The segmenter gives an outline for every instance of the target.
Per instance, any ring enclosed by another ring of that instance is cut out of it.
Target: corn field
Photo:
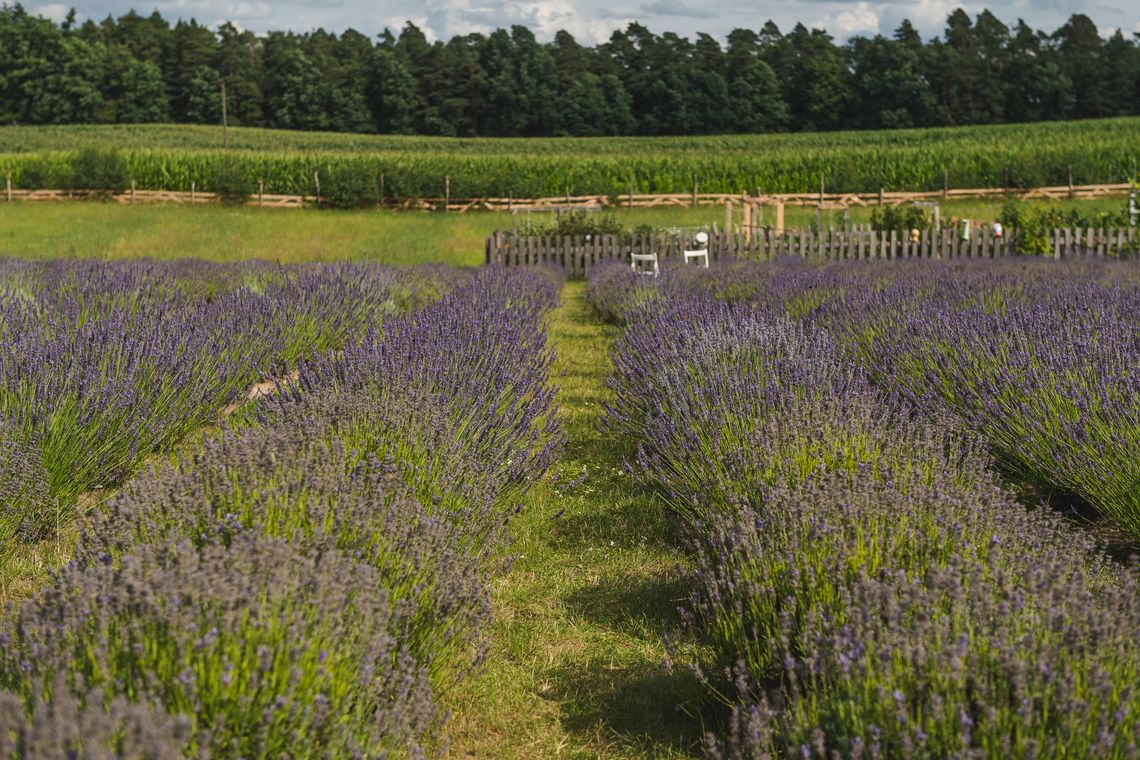
[[[940,129],[668,138],[460,139],[294,132],[230,128],[228,149],[224,148],[221,128],[185,126],[0,127],[0,165],[10,172],[14,186],[29,189],[78,187],[72,165],[85,150],[116,151],[127,175],[141,189],[222,191],[233,188],[254,193],[261,182],[265,193],[316,195],[318,179],[327,189],[347,184],[384,200],[442,197],[448,184],[452,198],[537,197],[567,194],[686,193],[697,185],[702,193],[817,192],[822,179],[828,192],[875,192],[879,190],[936,190],[946,187],[1026,187],[1119,182],[1133,175],[1140,158],[1140,118]]]

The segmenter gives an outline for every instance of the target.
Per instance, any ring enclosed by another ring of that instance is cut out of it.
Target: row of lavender
[[[70,517],[81,496],[119,484],[153,454],[170,448],[188,433],[215,419],[222,408],[242,400],[254,383],[288,374],[304,358],[339,347],[387,317],[429,302],[461,281],[462,275],[444,270],[394,270],[350,264],[287,268],[265,264],[221,265],[192,260],[167,264],[135,261],[111,264],[72,261],[42,264],[9,259],[0,261],[0,525],[0,547],[44,538]]]
[[[1122,267],[826,267],[741,264],[707,272],[677,271],[651,281],[617,267],[597,272],[588,287],[598,311],[626,324],[615,350],[614,401],[606,423],[637,445],[636,471],[663,489],[686,529],[698,565],[687,615],[716,659],[705,671],[711,692],[722,696],[732,711],[709,750],[733,757],[1134,757],[1140,750],[1140,651],[1135,634],[1140,621],[1138,573],[1106,559],[1092,540],[1047,509],[1026,510],[992,470],[991,450],[1001,466],[1056,482],[1071,477],[1053,462],[1081,463],[1114,484],[1128,483],[1127,442],[1136,440],[1137,366],[1136,324],[1123,321],[1136,292],[1137,273]],[[1017,433],[1040,436],[1038,449],[1014,442]],[[1126,513],[1125,487],[1106,488]],[[1048,445],[1072,455],[1047,461]],[[1030,429],[1060,415],[1053,428]]]
[[[938,410],[956,416],[982,435],[998,466],[1018,483],[1059,502],[1088,504],[1135,536],[1140,536],[1140,389],[1140,271],[1132,262],[982,262],[965,266],[933,263],[886,267],[852,264],[809,267],[795,262],[765,266],[745,262],[704,272],[680,268],[658,281],[638,277],[622,267],[605,268],[590,282],[590,298],[604,318],[622,322],[629,312],[673,295],[700,293],[720,301],[750,303],[804,321],[837,337],[848,360],[861,364],[875,384],[904,396],[918,408]]]
[[[287,340],[267,331],[277,350],[262,367],[278,374],[296,367],[297,377],[284,390],[240,407],[219,436],[132,479],[84,520],[76,558],[40,596],[23,604],[0,634],[0,745],[19,756],[227,756],[422,756],[440,748],[445,717],[438,697],[481,660],[489,611],[488,576],[499,568],[507,524],[519,494],[547,468],[561,447],[542,315],[557,300],[558,282],[538,273],[388,273],[363,267],[340,281],[348,288],[391,277],[387,297],[373,304],[353,298],[313,309],[283,308]],[[301,303],[332,298],[329,282],[296,280]],[[210,294],[217,319],[238,311],[228,297],[249,285]],[[378,320],[443,290],[442,298],[405,315]],[[410,301],[391,298],[401,288]],[[230,398],[239,400],[245,377]]]

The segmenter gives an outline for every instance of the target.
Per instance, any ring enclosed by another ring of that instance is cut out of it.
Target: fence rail
[[[737,205],[750,208],[762,205],[823,205],[827,207],[893,205],[922,201],[1004,197],[1026,199],[1094,199],[1128,194],[1133,188],[1130,183],[1092,185],[1046,187],[1027,189],[1001,188],[962,188],[923,192],[834,193],[724,194],[693,193],[665,194],[569,195],[535,198],[492,197],[463,199],[448,196],[432,198],[380,199],[375,207],[415,210],[449,211],[461,213],[472,210],[503,211],[525,211],[529,210],[682,207]],[[55,189],[24,189],[13,186],[10,175],[6,179],[5,200],[45,201],[94,198],[108,198],[120,203],[146,203],[163,202],[181,204],[216,203],[221,197],[214,192],[137,189],[121,192]],[[249,196],[248,205],[295,208],[323,205],[319,195],[291,195],[256,193]]]
[[[764,228],[756,228],[743,233],[737,230],[714,232],[708,236],[709,260],[716,261],[742,258],[762,261],[788,257],[822,260],[963,259],[1000,258],[1015,255],[1012,242],[1016,233],[996,237],[990,229],[982,229],[964,240],[957,231],[948,229],[923,231],[916,241],[905,233],[866,231],[847,232],[835,231],[788,230],[781,232]],[[486,262],[503,266],[561,265],[572,276],[585,275],[595,265],[612,259],[628,261],[631,253],[657,253],[662,262],[681,261],[683,251],[696,248],[693,232],[639,236],[602,235],[596,236],[521,236],[508,232],[496,232],[486,240]],[[1049,237],[1049,250],[1054,258],[1091,257],[1114,257],[1128,254],[1140,240],[1140,234],[1131,229],[1066,228],[1053,230]]]

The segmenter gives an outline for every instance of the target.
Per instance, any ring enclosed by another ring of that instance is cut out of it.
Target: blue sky
[[[407,21],[413,21],[433,38],[448,38],[454,35],[523,23],[546,41],[560,28],[568,30],[584,43],[602,42],[613,31],[636,19],[656,32],[673,31],[689,36],[701,31],[720,37],[737,27],[758,29],[770,18],[786,31],[798,21],[826,29],[840,39],[859,34],[890,33],[904,17],[910,19],[926,38],[940,34],[947,14],[957,6],[973,14],[987,7],[1011,27],[1021,17],[1035,28],[1052,31],[1075,11],[1089,15],[1105,35],[1119,27],[1129,34],[1140,31],[1140,6],[1133,0],[993,0],[987,3],[934,0],[836,2],[831,0],[757,0],[734,3],[710,3],[699,0],[538,0],[534,2],[477,0],[314,0],[270,3],[265,0],[116,0],[97,2],[75,1],[74,6],[81,19],[119,15],[132,8],[143,14],[158,9],[166,18],[192,18],[212,26],[226,20],[256,32],[286,29],[303,32],[320,27],[338,32],[351,27],[371,36],[387,27],[397,30]],[[24,0],[26,9],[60,20],[72,4]]]

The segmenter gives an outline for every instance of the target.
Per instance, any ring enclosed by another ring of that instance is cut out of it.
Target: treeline
[[[223,82],[230,124],[304,130],[461,136],[674,135],[916,127],[1074,119],[1140,114],[1140,44],[1117,31],[1105,40],[1089,17],[1077,14],[1050,34],[1019,21],[1012,29],[986,10],[972,19],[960,8],[949,15],[943,37],[925,41],[907,20],[890,36],[858,37],[840,45],[825,31],[797,25],[785,35],[770,21],[759,31],[735,29],[724,44],[704,33],[692,40],[670,33],[658,35],[636,22],[595,47],[583,46],[564,30],[544,44],[523,26],[432,42],[411,22],[396,35],[386,30],[374,40],[358,31],[254,34],[226,23],[213,30],[190,20],[172,24],[156,12],[77,23],[73,10],[61,24],[33,15],[19,5],[0,7],[0,124],[145,123],[164,122],[212,124],[221,122]]]

